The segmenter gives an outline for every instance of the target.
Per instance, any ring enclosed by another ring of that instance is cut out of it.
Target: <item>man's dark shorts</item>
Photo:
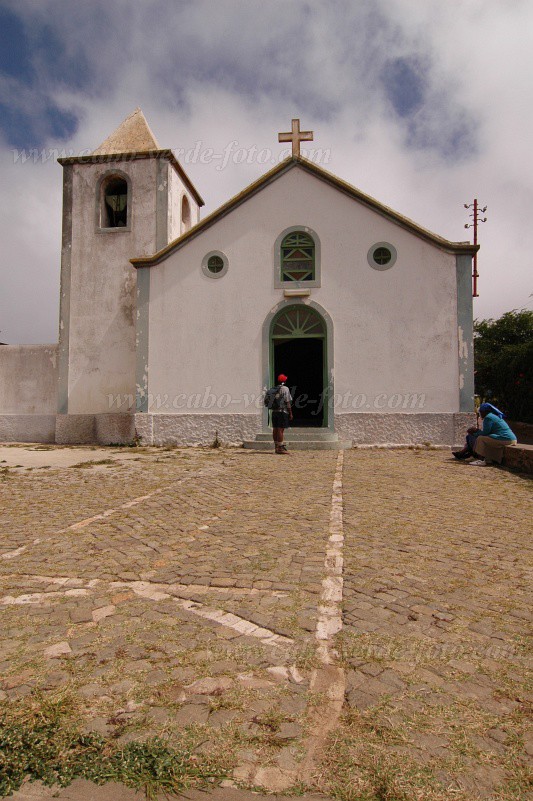
[[[289,413],[286,411],[272,411],[272,428],[280,428],[284,429],[289,427]]]

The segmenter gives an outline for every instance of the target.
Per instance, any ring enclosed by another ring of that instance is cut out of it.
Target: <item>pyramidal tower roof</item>
[[[137,107],[134,112],[125,119],[119,126],[99,147],[94,150],[92,155],[105,155],[138,152],[153,150],[159,150],[160,146],[154,136],[141,109]]]

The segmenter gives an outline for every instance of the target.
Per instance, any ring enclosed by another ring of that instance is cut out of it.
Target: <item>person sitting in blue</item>
[[[473,427],[468,429],[465,447],[460,451],[453,454],[456,459],[466,459],[478,455],[480,458],[470,463],[474,466],[487,466],[494,462],[501,464],[505,448],[517,444],[516,436],[507,423],[503,420],[504,414],[492,404],[482,403],[479,408],[479,414],[483,421],[483,429]]]

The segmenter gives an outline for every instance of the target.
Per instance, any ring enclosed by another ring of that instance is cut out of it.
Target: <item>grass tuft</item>
[[[8,703],[0,712],[0,796],[4,797],[19,789],[26,777],[33,781],[39,781],[48,786],[68,786],[75,778],[82,778],[98,784],[114,781],[145,792],[147,798],[152,799],[159,793],[177,793],[188,787],[205,785],[223,779],[229,767],[220,753],[203,754],[195,752],[202,734],[192,729],[187,729],[169,737],[154,737],[142,742],[132,741],[123,746],[96,733],[82,733],[76,723],[79,702],[72,696],[63,693],[55,696],[40,697],[36,695],[30,704]]]
[[[116,465],[118,466],[114,459],[107,458],[99,460],[91,461],[86,461],[74,464],[69,467],[76,468],[88,468],[99,465]]]

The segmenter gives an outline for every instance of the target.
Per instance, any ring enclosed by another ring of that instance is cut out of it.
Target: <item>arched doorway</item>
[[[324,427],[328,425],[328,380],[327,357],[327,328],[324,318],[313,308],[302,303],[283,307],[274,317],[271,323],[269,342],[270,385],[274,385],[280,372],[286,374],[293,399],[293,427]]]

